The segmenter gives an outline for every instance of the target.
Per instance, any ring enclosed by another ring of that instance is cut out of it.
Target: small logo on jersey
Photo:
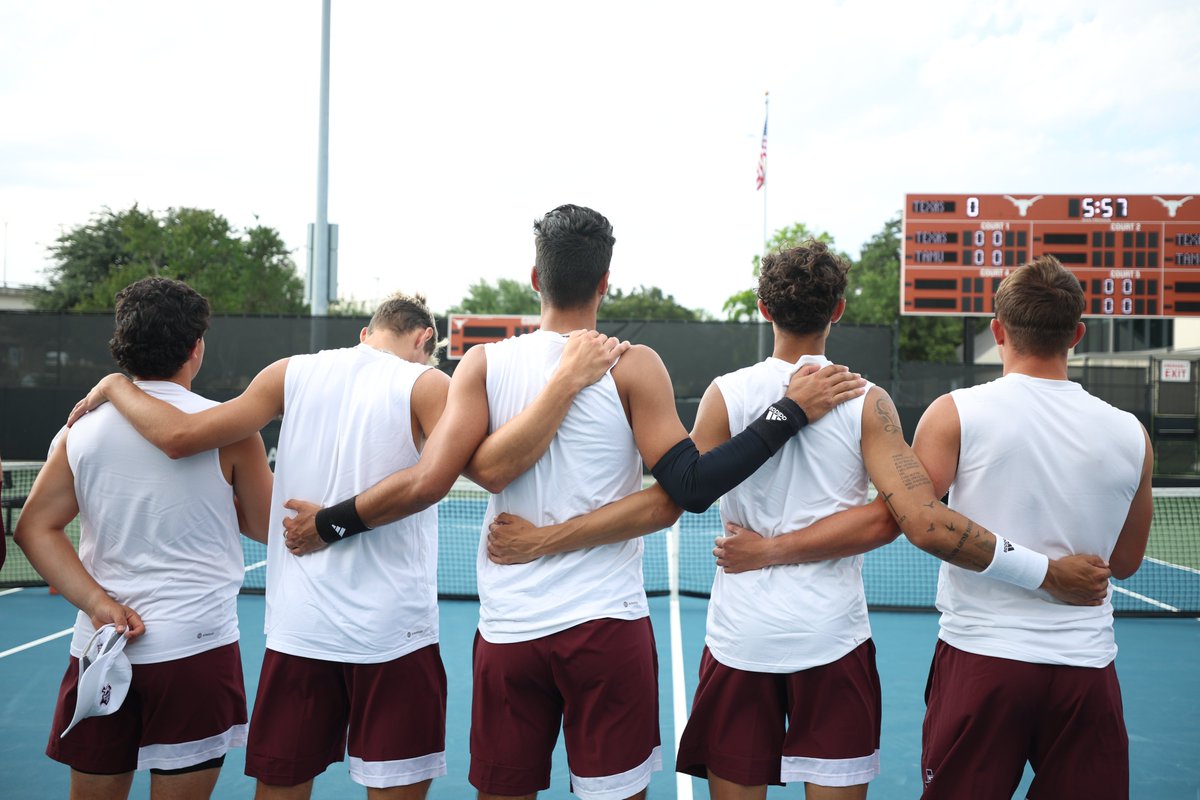
[[[774,406],[770,406],[767,410],[766,415],[766,419],[770,421],[785,421],[788,419],[787,415],[780,411]]]
[[[1003,552],[1011,552],[1015,550],[1015,548],[1011,542],[1004,538]]]
[[[930,785],[934,777],[934,771],[930,768],[926,768],[925,772],[924,781],[926,786]]]
[[[346,532],[346,528],[339,526],[335,524],[330,525],[337,534],[339,538],[344,538]]]
[[[110,703],[112,690],[111,684],[106,684],[101,691],[100,706],[106,706]]]

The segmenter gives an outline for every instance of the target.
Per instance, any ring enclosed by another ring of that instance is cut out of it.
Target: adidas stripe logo
[[[1015,550],[1014,545],[1006,539],[1004,539],[1003,552],[1011,552]]]
[[[787,415],[780,411],[775,406],[771,406],[767,409],[766,416],[767,421],[785,421],[788,419]]]
[[[339,539],[344,537],[346,533],[346,528],[339,526],[335,524],[331,524],[331,526],[338,535]]]

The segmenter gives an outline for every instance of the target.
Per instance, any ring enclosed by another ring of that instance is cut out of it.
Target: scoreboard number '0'
[[[1053,255],[1079,278],[1085,293],[1085,317],[1165,318],[1200,315],[1200,196],[1173,194],[1151,195],[1090,194],[1066,195],[1018,194],[993,195],[911,194],[904,199],[900,313],[919,315],[992,316],[994,293],[1005,276],[1015,268],[1045,254]]]

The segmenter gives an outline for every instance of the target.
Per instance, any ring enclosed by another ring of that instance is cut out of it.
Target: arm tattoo
[[[972,525],[969,521],[957,544],[954,548],[948,555],[946,559],[949,563],[954,563],[955,559],[972,533]],[[948,530],[952,532],[956,530],[953,524],[947,526]]]
[[[902,429],[893,417],[894,407],[883,398],[876,401],[875,410],[877,415],[883,423],[884,432],[896,434],[902,433]]]
[[[892,455],[894,467],[903,481],[905,489],[912,489],[922,486],[931,485],[931,482],[917,458],[910,452]]]

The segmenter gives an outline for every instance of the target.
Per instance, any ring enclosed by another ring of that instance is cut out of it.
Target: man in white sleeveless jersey
[[[714,552],[724,570],[717,574],[709,607],[706,642],[692,714],[681,741],[677,769],[708,779],[713,798],[762,798],[771,783],[805,781],[807,798],[862,798],[878,769],[881,698],[861,576],[861,553],[895,538],[895,525],[885,501],[864,507],[869,479],[899,508],[900,525],[919,545],[958,558],[956,529],[976,530],[976,539],[963,554],[971,568],[983,569],[993,537],[939,504],[900,434],[891,400],[881,388],[872,387],[864,399],[853,399],[833,409],[820,423],[806,428],[756,473],[722,497],[721,514],[734,536],[719,538]],[[703,397],[692,437],[701,449],[715,448],[753,423],[758,399],[775,391],[799,365],[827,366],[824,350],[830,327],[843,314],[847,263],[817,241],[765,258],[760,278],[759,307],[776,332],[772,358],[716,380]],[[520,534],[535,541],[566,536],[576,542],[601,533],[604,523],[597,514],[562,525]],[[502,529],[525,524],[508,517],[491,526],[506,548],[513,533]],[[1077,571],[1087,565],[1058,564],[1055,575]],[[1083,576],[1085,592],[1094,592],[1095,576]],[[612,525],[622,504],[606,509]],[[749,573],[751,554],[764,569]]]
[[[642,579],[640,535],[673,523],[680,510],[661,489],[640,492],[643,459],[677,498],[701,507],[755,470],[794,434],[805,411],[814,420],[838,402],[861,393],[859,378],[836,366],[778,385],[776,395],[785,395],[741,435],[701,459],[676,415],[670,379],[656,353],[642,345],[630,348],[604,378],[571,396],[549,396],[542,388],[564,352],[566,331],[593,327],[605,291],[614,240],[608,220],[589,208],[562,205],[535,223],[536,260],[530,279],[542,298],[541,331],[471,350],[457,367],[444,419],[417,465],[346,501],[322,510],[297,502],[301,514],[287,524],[290,538],[305,550],[314,541],[340,541],[438,499],[470,458],[469,474],[495,494],[487,515],[510,511],[544,523],[563,521],[624,497],[643,513],[636,526],[586,543],[587,549],[556,553],[548,542],[546,557],[524,565],[504,566],[489,561],[484,536],[477,561],[482,613],[475,643],[470,778],[481,798],[532,797],[549,785],[552,751],[561,725],[565,735],[573,793],[590,800],[643,797],[652,772],[660,767],[656,659]]]
[[[1132,576],[1143,559],[1152,515],[1151,477],[1153,457],[1148,435],[1136,418],[1105,403],[1068,379],[1067,356],[1083,335],[1084,294],[1077,279],[1051,256],[1044,256],[1008,275],[996,292],[991,328],[1003,361],[1003,377],[990,383],[941,396],[928,408],[917,429],[914,446],[940,494],[948,489],[950,506],[1003,531],[1007,539],[1052,557],[1081,553],[1098,553],[1116,578]],[[1027,796],[1032,800],[1072,797],[1128,798],[1128,745],[1114,660],[1116,652],[1110,591],[1089,606],[1070,606],[1030,587],[990,581],[945,564],[939,578],[940,633],[929,677],[921,764],[925,798],[1009,798],[1018,786],[1027,760],[1036,773]],[[1024,567],[1034,578],[1045,569],[1042,558]]]
[[[424,798],[432,779],[444,774],[446,680],[438,648],[439,631],[436,599],[437,511],[431,507],[333,547],[302,549],[282,536],[286,497],[336,497],[363,490],[384,477],[417,462],[423,445],[443,414],[449,378],[431,367],[437,345],[433,318],[422,297],[395,296],[384,302],[361,333],[359,346],[282,359],[263,370],[242,395],[206,413],[187,417],[141,393],[118,376],[106,377],[79,406],[80,412],[108,398],[152,442],[177,456],[257,430],[282,413],[268,545],[266,630],[267,646],[250,731],[246,771],[258,779],[257,798],[309,797],[314,778],[349,752],[351,777],[374,798]],[[615,342],[593,335],[576,335],[551,385],[573,391],[611,367]]]
[[[173,462],[144,440],[114,409],[103,409],[58,437],[24,507],[15,538],[39,573],[79,610],[46,754],[71,766],[71,797],[126,798],[135,770],[148,769],[154,797],[207,798],[211,793],[228,748],[245,745],[247,720],[236,610],[244,563],[239,531],[265,542],[272,479],[261,438],[256,433],[231,445]],[[116,297],[116,329],[109,347],[120,366],[134,376],[140,389],[185,415],[217,405],[189,391],[204,358],[204,335],[209,323],[209,303],[184,282],[149,277],[124,288]],[[129,691],[115,714],[85,718],[68,731],[77,703],[80,657],[98,627],[113,622],[129,641],[123,652],[133,667]],[[65,527],[78,513],[82,531],[77,555],[66,536]]]

